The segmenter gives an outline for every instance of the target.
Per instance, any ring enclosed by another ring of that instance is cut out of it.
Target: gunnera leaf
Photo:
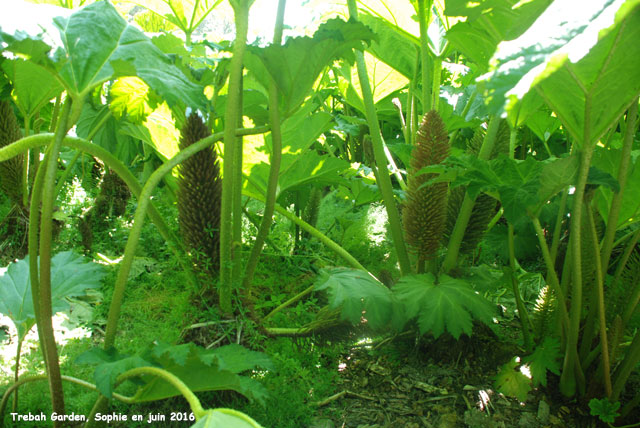
[[[11,200],[16,205],[22,206],[22,181],[23,155],[20,155],[0,163],[0,188]],[[12,104],[8,101],[2,100],[0,103],[0,149],[22,138],[22,133],[13,109]]]
[[[192,252],[196,254],[195,263],[203,271],[212,274],[218,270],[221,181],[216,152],[213,147],[207,147],[189,158],[180,165],[180,176],[178,180],[178,204],[180,229],[185,242]],[[210,131],[198,114],[192,112],[187,119],[181,132],[180,149],[183,150],[198,141],[210,135]]]
[[[431,273],[427,274],[406,276],[400,279],[393,289],[393,294],[403,306],[407,319],[417,318],[419,328],[422,335],[431,332],[436,339],[446,330],[457,340],[463,332],[468,335],[472,334],[473,318],[490,326],[495,311],[491,303],[475,292],[466,281],[450,277],[446,275],[441,275],[438,283]]]
[[[403,223],[407,242],[412,251],[416,253],[421,261],[433,258],[437,251],[444,231],[447,214],[447,196],[448,184],[443,182],[425,186],[426,182],[434,178],[434,174],[417,173],[426,166],[440,164],[449,155],[450,147],[449,140],[444,123],[436,111],[431,111],[425,114],[417,134],[416,145],[412,152],[411,166],[408,181],[407,202],[403,211]]]

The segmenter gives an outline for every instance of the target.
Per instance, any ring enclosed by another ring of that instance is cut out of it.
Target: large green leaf
[[[506,110],[513,109],[519,99],[534,86],[557,115],[578,144],[594,144],[610,128],[640,92],[640,18],[640,2],[636,0],[608,0],[600,2],[585,2],[578,0],[568,0],[553,3],[527,32],[516,40],[502,43],[492,61],[494,65],[487,77],[486,89],[492,111],[501,111],[508,97]]]
[[[268,357],[261,353],[248,350],[238,345],[232,345],[210,350],[200,348],[190,343],[179,345],[170,345],[163,343],[158,343],[134,356],[120,355],[114,350],[105,351],[97,348],[89,351],[79,357],[77,362],[81,363],[98,364],[94,374],[96,384],[104,395],[112,393],[115,381],[119,375],[133,368],[148,366],[159,367],[177,376],[193,391],[233,390],[251,399],[263,402],[267,393],[263,386],[256,380],[238,375],[241,372],[259,368],[272,369],[273,367]],[[135,380],[140,386],[135,396],[137,402],[153,401],[180,395],[179,391],[163,379],[153,375],[144,375]]]
[[[41,50],[31,55],[31,59],[39,64],[46,65],[51,72],[56,73],[58,78],[74,98],[81,99],[95,87],[116,77],[137,75],[171,105],[183,103],[196,107],[204,106],[205,99],[201,88],[189,82],[179,69],[138,29],[128,24],[110,3],[100,1],[78,10],[68,17],[58,16],[53,20],[60,33],[63,48],[57,50],[52,57],[47,57],[43,54],[50,51],[42,46],[42,42],[37,35],[26,37],[22,33],[12,35],[3,30],[1,37],[8,44],[7,50],[18,53],[24,53],[24,45],[28,39]]]
[[[358,19],[372,29],[378,37],[372,42],[367,51],[403,75],[408,79],[412,79],[415,76],[417,64],[419,58],[418,51],[420,46],[420,42],[418,38],[383,18],[366,14],[361,14]]]
[[[551,2],[551,0],[537,0],[525,2],[514,0],[491,0],[479,2],[472,2],[465,0],[446,0],[444,14],[448,16],[459,16],[466,17],[466,20],[457,23],[447,31],[446,37],[456,48],[485,70],[499,43],[504,40],[511,40],[524,32]]]
[[[82,295],[87,288],[96,288],[100,286],[101,281],[105,274],[103,266],[88,261],[83,257],[70,252],[57,253],[52,259],[51,274],[52,309],[54,313],[66,310],[69,306],[65,298]],[[11,318],[15,325],[20,338],[24,337],[35,323],[35,316],[31,288],[29,266],[29,257],[13,263],[8,266],[5,272],[0,275],[0,312]]]
[[[331,308],[341,307],[341,318],[359,326],[364,316],[371,328],[378,329],[388,326],[395,321],[398,315],[398,309],[390,290],[366,271],[344,268],[323,269],[315,284],[316,290],[327,290],[330,300],[329,304]]]
[[[282,46],[271,45],[265,48],[249,47],[245,61],[246,66],[262,84],[265,88],[269,87],[270,77],[274,80],[282,96],[283,112],[288,115],[295,111],[309,94],[315,82],[323,69],[336,59],[344,57],[353,59],[353,49],[363,49],[363,40],[368,41],[376,37],[373,32],[361,23],[355,22],[346,22],[336,18],[323,23],[312,37],[301,37],[290,39]]]
[[[62,85],[56,80],[52,74],[42,67],[31,62],[20,59],[6,60],[2,63],[2,68],[8,76],[12,83],[13,91],[18,107],[24,116],[31,117],[43,107],[48,102],[62,92]]]
[[[132,356],[118,353],[115,348],[110,348],[106,350],[99,348],[94,348],[80,355],[75,359],[75,363],[80,364],[97,364],[94,374],[94,381],[99,392],[107,398],[111,399],[117,377],[128,370],[136,368],[150,365],[149,362],[137,355]]]
[[[205,416],[201,417],[191,428],[262,428],[262,426],[245,414],[231,409],[216,409],[212,410],[208,410]]]
[[[490,326],[495,310],[494,306],[474,291],[466,281],[450,277],[446,275],[441,275],[437,284],[433,274],[403,276],[393,288],[393,293],[402,304],[406,311],[407,320],[416,317],[422,334],[431,333],[437,338],[446,330],[457,340],[462,333],[472,335],[472,320],[476,319]]]

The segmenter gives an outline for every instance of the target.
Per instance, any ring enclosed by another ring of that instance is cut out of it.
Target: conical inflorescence
[[[449,140],[444,123],[436,111],[431,111],[425,114],[417,134],[416,145],[413,149],[408,182],[407,201],[403,211],[403,223],[407,243],[413,252],[417,254],[419,259],[423,261],[433,258],[439,247],[444,230],[447,216],[447,195],[448,187],[447,183],[437,183],[425,186],[425,183],[434,178],[434,174],[417,174],[421,169],[427,166],[439,164],[449,155],[450,149]]]
[[[220,172],[216,153],[213,147],[207,147],[180,164],[179,168],[180,174],[178,195],[179,221],[181,233],[186,244],[196,257],[194,259],[198,268],[205,272],[212,274],[218,270],[219,262],[219,238],[220,216],[221,186]],[[192,113],[187,119],[181,131],[180,149],[183,150],[198,141],[210,135],[210,131],[198,114]]]
[[[8,196],[14,204],[22,206],[22,193],[23,155],[20,155],[0,163],[0,190]],[[21,130],[10,102],[2,100],[0,103],[0,148],[4,147],[22,138]]]

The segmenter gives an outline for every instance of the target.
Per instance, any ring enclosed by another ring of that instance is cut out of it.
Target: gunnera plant
[[[433,258],[438,250],[444,230],[447,216],[447,201],[448,183],[437,183],[424,186],[428,181],[434,178],[435,174],[417,174],[421,169],[430,165],[440,164],[449,155],[450,149],[449,139],[444,123],[436,111],[430,111],[424,115],[422,122],[417,132],[416,145],[413,149],[408,180],[407,201],[403,210],[403,224],[407,243],[409,247],[418,257],[418,271],[423,270],[424,262]]]
[[[180,176],[178,180],[178,195],[179,223],[182,236],[187,246],[195,256],[194,261],[199,270],[212,275],[219,270],[219,241],[221,186],[220,172],[216,153],[214,147],[208,147],[181,163],[179,168]],[[210,135],[210,131],[197,113],[192,113],[188,117],[181,131],[180,149],[183,150],[198,141]]]

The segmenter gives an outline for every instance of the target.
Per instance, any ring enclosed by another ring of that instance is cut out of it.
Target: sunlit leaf
[[[492,70],[485,78],[491,111],[500,111],[508,98],[506,110],[512,109],[519,99],[534,86],[557,115],[578,144],[594,144],[607,131],[640,92],[640,46],[637,42],[640,38],[640,3],[636,0],[608,0],[600,2],[583,2],[579,0],[570,0],[553,3],[527,32],[515,40],[501,43],[492,61]]]
[[[43,107],[43,106],[62,92],[62,85],[55,79],[53,75],[44,68],[31,62],[20,59],[6,60],[2,63],[2,68],[8,76],[12,83],[13,87],[13,93],[16,99],[16,103],[23,115],[31,117]]]
[[[105,274],[103,266],[90,262],[85,258],[68,251],[55,254],[51,261],[51,282],[52,306],[53,314],[70,308],[65,298],[82,295],[86,289],[99,287]],[[35,323],[35,315],[31,291],[29,264],[29,257],[10,264],[4,273],[0,275],[0,312],[11,318],[15,325],[20,338],[24,337]]]
[[[323,23],[312,37],[299,37],[290,39],[282,46],[271,45],[265,48],[249,47],[245,62],[246,66],[262,84],[265,88],[269,87],[270,77],[274,80],[281,94],[284,114],[290,114],[297,109],[308,95],[322,70],[334,60],[342,57],[353,58],[353,49],[364,49],[363,40],[370,40],[376,36],[365,26],[361,23],[355,22],[345,22],[336,18]]]

